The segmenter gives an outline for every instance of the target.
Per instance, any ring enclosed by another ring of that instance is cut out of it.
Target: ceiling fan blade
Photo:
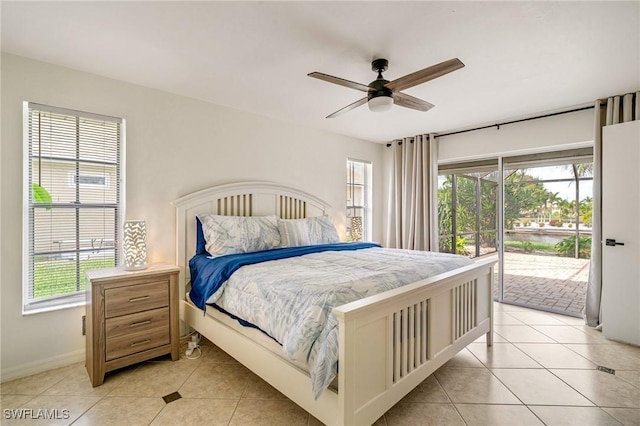
[[[317,72],[313,72],[308,74],[308,76],[339,85],[361,91],[368,92],[369,88],[367,85],[362,84],[333,76]]]
[[[403,93],[398,92],[394,92],[392,95],[394,100],[394,104],[405,107],[421,111],[427,111],[434,107],[434,105],[430,103],[425,101]]]
[[[333,118],[346,112],[356,108],[367,103],[368,99],[369,98],[365,97],[333,113],[326,117],[327,118]]]
[[[388,83],[384,86],[386,87],[394,92],[398,92],[420,84],[444,75],[461,68],[465,66],[458,58],[454,58],[407,75],[399,78]]]

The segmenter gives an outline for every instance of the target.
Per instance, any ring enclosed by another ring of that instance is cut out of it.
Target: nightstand
[[[93,387],[101,385],[107,372],[169,353],[174,361],[179,359],[178,277],[180,269],[176,265],[156,264],[143,270],[127,271],[122,267],[100,269],[87,271],[86,310],[86,366]]]

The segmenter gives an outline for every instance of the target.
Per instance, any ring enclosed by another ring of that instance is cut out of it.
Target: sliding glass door
[[[501,301],[547,311],[580,317],[584,306],[589,267],[591,243],[592,181],[592,159],[590,150],[584,150],[535,156],[504,158],[504,231],[503,274],[500,290]]]
[[[474,257],[497,253],[499,257],[494,295],[498,301],[576,316],[580,315],[584,303],[590,251],[591,185],[592,149],[575,150],[522,156],[515,156],[439,167],[438,202],[439,250]]]

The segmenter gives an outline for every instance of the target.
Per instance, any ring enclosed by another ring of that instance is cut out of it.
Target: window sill
[[[50,312],[80,307],[86,305],[85,294],[77,294],[72,296],[64,296],[59,298],[55,298],[37,301],[31,301],[33,302],[23,304],[22,313],[23,316]]]

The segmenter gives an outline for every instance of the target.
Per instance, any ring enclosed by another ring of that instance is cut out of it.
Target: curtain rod
[[[441,134],[436,134],[436,137],[441,137],[458,134],[495,127],[499,129],[501,125],[505,125],[528,121],[560,115],[568,113],[571,113],[595,108],[594,104],[587,106],[570,110],[552,113],[526,118],[515,120],[510,121],[502,123],[497,123],[493,125],[489,125],[470,129],[452,132]]]
[[[440,134],[435,134],[436,138],[459,134],[479,130],[481,130],[495,127],[499,130],[501,125],[505,125],[528,121],[560,115],[570,113],[591,109],[595,108],[595,105],[590,105],[570,110],[552,113],[526,118],[499,123],[463,130]],[[389,147],[393,144],[387,142],[386,146]]]

